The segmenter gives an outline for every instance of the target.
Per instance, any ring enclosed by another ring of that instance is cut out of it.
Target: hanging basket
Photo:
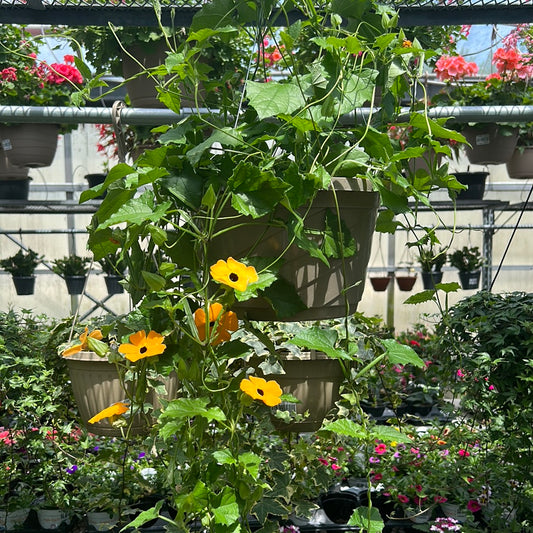
[[[273,416],[273,421],[275,428],[281,431],[308,432],[316,431],[321,427],[324,417],[332,409],[339,398],[339,389],[344,377],[339,360],[331,359],[320,353],[312,352],[304,359],[283,359],[282,364],[285,374],[266,375],[266,379],[276,380],[285,394],[289,394],[299,399],[301,403],[290,403],[284,402],[274,409],[288,411],[302,415],[308,411],[310,416],[304,421],[287,424]]]
[[[0,178],[0,200],[6,200],[27,201],[29,197],[29,186],[31,179],[30,177],[25,177],[21,178],[12,178],[4,179]]]
[[[389,276],[371,276],[370,281],[374,290],[378,292],[382,292],[386,290],[392,278]]]
[[[92,352],[83,351],[64,358],[68,368],[74,395],[82,421],[89,431],[97,435],[112,436],[122,436],[121,430],[112,426],[106,418],[94,425],[87,422],[96,414],[113,404],[125,400],[125,392],[122,386],[116,366]],[[152,420],[148,421],[144,418],[136,416],[132,423],[129,435],[144,434],[148,432]],[[165,382],[167,400],[176,397],[177,385],[177,379],[175,375],[168,378]],[[158,399],[152,391],[147,394],[146,402],[156,407]]]
[[[440,272],[424,272],[423,270],[422,275],[423,286],[425,290],[430,290],[435,289],[435,284],[441,283],[443,275],[443,272],[439,271]]]
[[[461,201],[482,200],[484,196],[486,180],[489,174],[488,172],[459,172],[452,175],[462,184],[468,187],[466,190],[459,191],[456,197],[457,201]]]
[[[34,294],[35,281],[36,277],[33,275],[29,276],[11,276],[16,290],[17,295],[30,295]]]
[[[528,179],[533,178],[533,146],[529,146],[527,147],[523,147],[521,150],[515,149],[511,158],[506,165],[509,178],[514,179]]]
[[[124,279],[122,276],[116,275],[106,275],[104,279],[109,296],[110,295],[122,294],[124,291],[124,287],[119,282]]]
[[[64,278],[67,288],[68,294],[73,295],[82,295],[86,280],[86,276],[65,276]]]
[[[20,179],[18,180],[26,179],[28,176],[29,169],[25,167],[19,167],[15,166],[10,163],[6,152],[0,148],[0,180],[13,180]]]
[[[293,244],[289,245],[287,233],[280,228],[269,226],[267,217],[253,220],[249,217],[237,216],[235,211],[228,209],[221,215],[228,220],[219,220],[217,231],[231,227],[235,228],[210,243],[210,262],[231,256],[237,260],[250,254],[276,259],[285,249],[280,275],[292,284],[307,309],[288,317],[278,317],[268,302],[261,298],[236,303],[232,308],[239,314],[254,320],[317,320],[341,317],[346,313],[345,298],[349,301],[351,314],[355,311],[363,293],[379,201],[379,194],[372,190],[367,180],[347,179],[337,179],[335,183],[336,197],[339,205],[340,215],[357,243],[357,253],[344,259],[329,259],[329,266]],[[305,220],[306,226],[315,229],[319,235],[324,231],[326,210],[335,211],[336,207],[334,194],[330,191],[319,191],[311,207],[301,211],[309,211]]]
[[[417,277],[416,275],[412,276],[406,275],[395,275],[396,282],[400,291],[411,291],[416,281]]]
[[[0,127],[0,134],[4,151],[11,165],[34,168],[51,166],[57,149],[59,126],[54,124],[31,124],[23,123]]]
[[[465,148],[468,159],[471,164],[478,164],[482,165],[493,164],[503,164],[508,162],[512,157],[518,138],[518,128],[505,128],[505,133],[499,124],[485,124],[481,126],[467,126],[462,133],[471,146]]]
[[[474,290],[479,288],[481,272],[480,269],[476,271],[468,272],[459,271],[458,273],[461,285],[464,290]]]

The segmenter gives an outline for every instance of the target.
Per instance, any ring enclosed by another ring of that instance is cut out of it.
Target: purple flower
[[[380,463],[380,459],[376,457],[371,456],[369,459],[369,462],[374,464],[379,463]]]
[[[77,465],[73,465],[65,470],[67,474],[72,474],[76,472],[78,470],[78,466]]]

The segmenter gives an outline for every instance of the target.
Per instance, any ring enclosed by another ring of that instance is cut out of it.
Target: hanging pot
[[[54,124],[31,124],[23,123],[21,124],[14,124],[0,127],[0,135],[2,142],[2,146],[11,165],[34,168],[51,166],[57,149],[59,126]]]
[[[16,529],[20,529],[26,521],[29,515],[30,509],[28,508],[24,508],[11,511],[0,510],[0,529],[6,531],[10,531]]]
[[[434,289],[436,284],[441,283],[443,275],[443,271],[436,272],[430,271],[432,272],[426,272],[422,271],[423,286],[425,290],[429,290]]]
[[[303,415],[308,410],[309,416],[303,422],[286,423],[273,417],[274,426],[280,431],[309,432],[317,431],[321,427],[324,417],[334,406],[336,401],[340,398],[339,393],[340,384],[344,378],[342,368],[338,360],[328,358],[325,354],[312,352],[302,355],[302,359],[286,358],[281,363],[286,374],[273,374],[265,377],[268,379],[277,381],[285,394],[290,394],[298,399],[301,403],[292,403],[284,402],[275,408]]]
[[[288,320],[295,321],[329,319],[344,316],[346,312],[345,298],[349,301],[351,313],[355,312],[363,292],[379,201],[379,194],[373,190],[366,180],[339,178],[334,183],[341,217],[357,243],[357,253],[344,259],[329,259],[329,266],[293,244],[289,245],[288,236],[282,228],[269,226],[267,217],[253,220],[249,217],[239,216],[229,208],[221,215],[227,220],[219,220],[217,231],[227,228],[235,228],[211,242],[209,252],[211,263],[230,256],[237,259],[249,254],[275,258],[283,252],[283,264],[279,273],[296,288],[298,295],[307,308],[291,316],[278,317],[266,299],[259,298],[237,303],[232,308],[239,314],[245,314],[251,320]],[[335,198],[332,191],[319,191],[311,207],[307,206],[301,213],[308,212],[305,222],[306,226],[315,229],[318,235],[324,232],[326,211],[336,212]],[[280,209],[279,217],[284,216]]]
[[[19,167],[15,166],[10,163],[6,152],[0,148],[0,180],[5,180],[26,179],[28,176],[29,169],[25,167]]]
[[[71,521],[68,516],[64,511],[57,509],[38,509],[37,512],[38,520],[41,527],[46,530],[56,530],[63,526],[63,524],[67,524]]]
[[[83,351],[64,358],[68,368],[74,396],[77,404],[80,417],[83,423],[91,433],[106,436],[122,436],[121,430],[112,426],[107,419],[101,421],[94,424],[88,422],[94,415],[113,404],[125,400],[125,392],[122,386],[116,366],[104,358],[99,357],[95,352]],[[130,435],[146,434],[149,430],[149,424],[152,420],[148,421],[144,417],[136,416],[133,421],[129,431]],[[172,375],[164,381],[167,393],[165,398],[169,400],[175,398],[178,384],[176,375]],[[152,389],[147,395],[146,402],[155,407],[158,406],[157,398]]]
[[[497,124],[485,124],[476,126],[467,126],[462,132],[471,147],[465,147],[466,154],[470,163],[483,165],[492,164],[500,164],[507,163],[512,157],[518,138],[518,128],[503,127]],[[506,134],[502,134],[504,128]]]
[[[107,174],[101,173],[90,173],[92,174],[87,174],[83,177],[87,180],[89,188],[92,188],[103,183],[107,176]],[[94,198],[97,199],[102,199],[105,197],[107,190],[105,192]]]
[[[11,276],[16,290],[17,295],[30,295],[34,294],[35,278],[34,274],[30,276]]]
[[[400,291],[410,291],[412,290],[417,278],[417,276],[408,276],[410,275],[401,276],[395,275],[395,278]]]
[[[371,276],[370,279],[373,289],[378,292],[385,291],[387,288],[391,279],[393,279],[389,276]]]
[[[460,183],[467,186],[468,189],[459,191],[456,198],[457,201],[482,200],[484,195],[486,179],[489,174],[488,172],[459,172],[453,174]]]
[[[89,528],[99,532],[112,530],[118,523],[118,518],[117,516],[104,511],[94,511],[86,513]]]
[[[0,200],[18,200],[27,201],[29,196],[29,186],[31,179],[30,177],[25,177],[21,178],[12,178],[4,179],[0,178]]]
[[[476,271],[468,272],[459,271],[459,277],[461,285],[464,290],[474,290],[479,288],[481,272],[480,269]]]
[[[65,276],[64,279],[68,290],[68,294],[73,295],[78,295],[82,294],[84,289],[86,280],[86,276]]]
[[[533,178],[533,146],[527,146],[520,149],[515,149],[511,158],[506,165],[508,174],[511,179],[528,179]]]
[[[104,277],[107,289],[109,295],[122,294],[124,291],[124,287],[119,282],[124,279],[122,276],[116,275],[107,275]]]

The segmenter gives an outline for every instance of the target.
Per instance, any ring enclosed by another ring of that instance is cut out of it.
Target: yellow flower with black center
[[[272,407],[281,403],[282,390],[278,383],[274,380],[266,381],[265,379],[253,376],[250,376],[249,379],[243,379],[240,384],[240,389],[255,400],[260,400],[268,406]]]
[[[108,417],[110,424],[117,418],[128,411],[128,405],[123,402],[117,402],[104,409],[91,418],[87,423],[94,424]]]
[[[162,354],[166,348],[166,344],[163,344],[164,336],[154,331],[150,331],[148,335],[144,332],[146,331],[142,330],[132,334],[129,338],[130,343],[124,343],[119,346],[118,351],[126,357],[129,361],[135,362],[141,359]]]
[[[217,345],[223,342],[231,340],[231,332],[238,330],[238,319],[236,314],[231,311],[223,312],[223,306],[216,302],[209,306],[208,315],[209,313],[209,329],[211,340],[210,345]],[[204,308],[199,308],[194,313],[194,319],[200,340],[204,341],[206,337],[206,314]]]
[[[230,257],[226,261],[220,260],[215,264],[210,267],[210,273],[213,280],[231,287],[240,292],[246,291],[248,284],[256,282],[258,278],[257,272],[253,266],[248,266]]]
[[[88,337],[91,337],[97,340],[102,340],[103,336],[100,330],[95,330],[89,333],[88,327],[85,327],[85,331],[79,336],[80,344],[73,345],[72,347],[68,348],[62,352],[63,357],[67,357],[80,352],[88,350]]]

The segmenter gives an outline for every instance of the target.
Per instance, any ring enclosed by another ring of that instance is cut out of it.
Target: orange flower
[[[209,328],[211,339],[211,345],[217,345],[222,342],[230,340],[232,331],[238,330],[238,319],[236,314],[231,311],[223,312],[223,306],[216,302],[209,306]],[[199,308],[194,313],[194,319],[200,340],[204,341],[206,337],[206,315],[203,308]],[[216,330],[213,334],[213,327]]]
[[[106,418],[108,418],[111,423],[119,416],[127,412],[129,407],[123,402],[117,402],[104,409],[90,419],[87,423],[94,424]]]
[[[129,339],[130,343],[121,344],[118,349],[128,360],[135,362],[141,359],[162,354],[166,348],[166,344],[163,344],[164,337],[160,334],[154,331],[150,331],[147,337],[144,330],[142,330],[130,335]]]
[[[250,376],[249,379],[243,379],[240,384],[240,389],[254,399],[260,400],[268,406],[272,407],[281,403],[282,390],[278,383],[273,380],[267,381],[263,378],[259,378],[254,376]]]
[[[100,330],[95,330],[89,333],[88,327],[85,327],[85,331],[79,337],[81,344],[77,344],[63,351],[62,356],[66,357],[82,351],[88,350],[88,345],[87,338],[91,337],[98,340],[102,340],[103,336]]]
[[[245,291],[249,283],[255,283],[258,279],[257,272],[253,266],[247,266],[237,261],[230,256],[227,261],[219,260],[216,264],[211,266],[210,271],[212,278],[216,281],[229,286],[240,292]]]

